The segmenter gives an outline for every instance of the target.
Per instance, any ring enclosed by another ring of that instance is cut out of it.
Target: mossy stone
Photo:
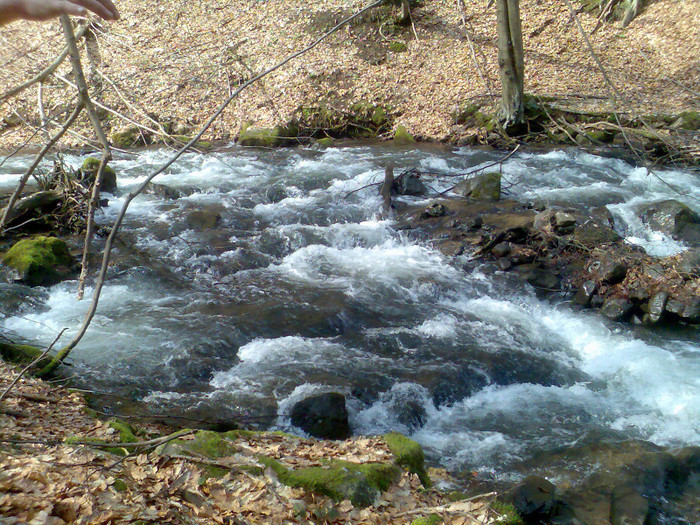
[[[408,51],[408,47],[405,43],[397,41],[394,41],[389,44],[389,48],[391,52],[400,53]]]
[[[18,272],[20,281],[31,286],[50,285],[55,284],[68,277],[72,270],[74,262],[66,244],[63,240],[54,237],[36,236],[21,240],[12,246],[2,257],[2,262]]]
[[[135,435],[135,431],[131,426],[124,422],[116,419],[114,419],[109,422],[109,427],[117,431],[119,436],[119,441],[123,443],[133,443],[138,441]]]
[[[330,497],[337,501],[349,499],[355,507],[366,507],[372,504],[379,492],[387,490],[400,476],[400,471],[396,466],[383,463],[369,463],[360,465],[344,461],[337,460],[329,462],[327,466],[317,466],[298,469],[288,469],[272,458],[260,457],[259,461],[269,467],[277,474],[279,480],[286,485],[306,490]]]
[[[696,131],[700,130],[700,112],[696,111],[686,111],[679,114],[677,118],[672,125],[672,127],[686,130],[691,131]]]
[[[113,147],[120,149],[127,149],[147,145],[147,141],[141,129],[136,126],[131,126],[123,130],[113,133],[110,137],[110,141]]]
[[[501,191],[501,181],[502,177],[500,173],[496,172],[491,172],[478,175],[463,181],[455,186],[454,191],[459,194],[471,199],[482,200],[491,200],[495,201],[500,199]]]
[[[112,483],[112,488],[113,486],[114,490],[121,493],[121,492],[125,492],[127,489],[127,485],[123,480],[119,479],[114,479],[116,480]]]
[[[256,147],[266,147],[270,148],[277,147],[282,145],[281,127],[277,126],[273,128],[252,128],[246,125],[242,128],[238,139],[238,143],[243,146]]]
[[[415,138],[410,134],[401,123],[397,128],[394,135],[394,142],[400,144],[411,144],[416,142]]]
[[[194,434],[194,439],[182,440],[184,439],[175,439],[157,448],[156,453],[163,455],[168,455],[193,454],[197,456],[202,456],[211,459],[215,459],[232,455],[236,453],[237,449],[229,440],[225,438],[225,434],[221,434],[211,431],[199,431]]]
[[[83,162],[79,171],[80,173],[80,180],[88,186],[93,183],[101,162],[99,159],[92,157],[88,157]],[[117,176],[115,170],[109,166],[107,164],[104,170],[100,189],[105,192],[114,193],[117,188]]]
[[[395,432],[391,432],[383,436],[383,437],[395,459],[396,464],[417,475],[425,488],[431,487],[432,483],[424,467],[424,453],[421,447],[418,443],[399,433]]]
[[[451,115],[454,124],[461,125],[473,125],[477,120],[476,114],[481,110],[482,105],[478,103],[474,103],[463,106],[457,106],[452,110]]]
[[[333,146],[334,142],[335,142],[333,138],[329,137],[324,137],[314,141],[314,143],[322,148],[327,148]]]
[[[524,521],[512,504],[502,502],[497,500],[491,504],[491,508],[500,515],[495,523],[498,525],[525,525]]]
[[[615,136],[615,132],[608,130],[591,130],[586,132],[586,136],[591,142],[598,143],[610,143],[614,140]]]
[[[429,516],[421,517],[416,519],[411,522],[411,525],[439,525],[445,522],[440,515],[436,514],[430,514]]]
[[[4,361],[22,365],[26,365],[36,360],[43,353],[40,349],[33,346],[8,343],[0,343],[0,356]],[[51,356],[46,356],[35,365],[36,370],[43,368],[51,361]]]

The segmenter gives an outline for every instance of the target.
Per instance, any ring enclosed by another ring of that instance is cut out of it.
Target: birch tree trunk
[[[523,97],[524,85],[524,65],[522,35],[519,6],[519,0],[496,0],[497,8],[498,48],[499,67],[502,89],[501,107],[498,115],[503,127],[506,129],[524,123]]]

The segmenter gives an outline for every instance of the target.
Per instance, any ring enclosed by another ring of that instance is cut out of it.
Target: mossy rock
[[[525,525],[524,521],[512,504],[502,502],[497,500],[491,504],[491,508],[501,516],[494,522],[498,525]]]
[[[430,514],[429,516],[421,517],[416,519],[411,522],[411,525],[439,525],[444,523],[443,519],[440,515],[436,514]]]
[[[101,162],[99,159],[92,157],[88,157],[83,162],[79,171],[80,175],[80,179],[83,184],[89,187],[94,181]],[[117,177],[114,169],[107,165],[103,172],[101,186],[100,190],[110,193],[114,193],[117,188]]]
[[[315,140],[314,143],[315,144],[321,148],[327,148],[333,146],[333,145],[335,141],[332,137],[324,137]]]
[[[118,149],[126,149],[145,146],[150,143],[150,135],[136,126],[132,126],[114,133],[110,137],[110,142],[112,146]]]
[[[416,142],[415,138],[408,132],[404,126],[400,124],[397,128],[394,135],[394,142],[398,144],[411,144]]]
[[[419,444],[407,437],[397,432],[391,432],[383,436],[383,437],[395,459],[396,464],[417,475],[425,488],[431,487],[432,483],[425,469],[424,462],[424,454],[423,450]]]
[[[228,456],[235,454],[238,450],[226,437],[226,434],[221,434],[211,431],[197,431],[194,435],[194,439],[175,439],[157,448],[156,453],[167,456],[170,455],[179,455],[183,454],[188,455],[202,456],[211,459],[215,459]]]
[[[290,122],[284,125],[279,125],[272,128],[253,128],[248,124],[244,124],[241,129],[238,139],[238,143],[243,146],[258,147],[266,147],[271,148],[278,147],[297,140],[299,133],[299,129],[296,122]]]
[[[288,469],[276,460],[260,456],[259,461],[274,471],[278,477],[279,481],[289,486],[302,489],[329,497],[337,501],[349,499],[355,507],[367,507],[374,502],[378,494],[388,489],[400,476],[400,470],[394,465],[382,463],[374,463],[358,464],[337,460],[332,461],[324,466],[318,466],[296,469]]]
[[[467,125],[471,126],[477,123],[477,115],[482,107],[482,103],[473,103],[462,106],[457,106],[452,110],[451,115],[454,124],[459,125]]]
[[[394,41],[389,44],[389,50],[395,53],[400,53],[408,51],[408,47],[405,43],[397,41]]]
[[[673,121],[672,127],[686,130],[691,131],[696,131],[700,130],[700,112],[696,111],[686,111],[679,114],[674,122]]]
[[[614,141],[615,135],[614,131],[608,130],[591,130],[587,131],[585,135],[587,139],[594,143],[610,143]]]
[[[135,430],[128,424],[120,420],[116,419],[112,419],[109,423],[109,427],[117,431],[119,438],[119,442],[124,443],[133,443],[138,441],[135,435]]]
[[[29,345],[25,345],[8,343],[0,343],[0,355],[4,361],[21,365],[26,365],[31,363],[40,357],[43,352],[38,348]],[[51,356],[45,356],[34,367],[37,371],[51,362]]]
[[[501,181],[502,177],[500,173],[496,172],[491,172],[474,176],[457,184],[454,189],[455,192],[467,198],[478,200],[491,200],[495,201],[500,199],[501,189]]]
[[[12,246],[2,257],[2,262],[17,271],[19,275],[19,281],[30,286],[48,286],[59,282],[70,276],[73,270],[74,262],[66,244],[63,240],[54,237],[36,236],[21,240]]]

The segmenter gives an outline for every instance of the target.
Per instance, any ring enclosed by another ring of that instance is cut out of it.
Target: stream
[[[574,310],[563,296],[539,297],[525,285],[464,255],[453,259],[412,240],[380,216],[381,200],[376,187],[362,188],[383,178],[384,166],[393,162],[396,173],[412,167],[434,175],[424,179],[433,191],[444,191],[456,183],[454,176],[498,160],[503,153],[441,146],[405,147],[355,145],[324,150],[292,149],[265,151],[233,147],[214,154],[189,153],[155,180],[185,194],[175,201],[148,194],[136,198],[122,227],[124,240],[138,250],[138,260],[118,250],[92,326],[70,357],[71,372],[83,387],[146,403],[154,412],[221,421],[240,418],[259,425],[294,431],[287,416],[294,402],[315,392],[337,391],[347,395],[351,429],[357,435],[399,430],[422,444],[431,463],[456,471],[470,470],[501,477],[515,476],[514,466],[544,451],[599,441],[645,440],[663,446],[700,445],[700,334],[697,328],[653,330],[606,321],[595,312]],[[636,167],[621,160],[572,149],[535,153],[518,152],[502,165],[508,198],[585,209],[607,204],[624,239],[662,257],[687,249],[681,243],[647,228],[635,212],[644,204],[674,197],[700,212],[700,185],[697,173]],[[75,300],[77,283],[71,280],[49,288],[17,312],[0,314],[1,329],[39,345],[48,345],[64,327],[64,342],[77,331],[89,302]],[[169,156],[163,149],[118,157],[112,164],[118,174],[119,192],[96,217],[101,224],[110,225],[120,209],[124,196]],[[29,157],[15,157],[0,167],[0,190],[12,188]],[[220,216],[216,226],[199,229],[199,221]],[[430,203],[430,198],[403,197],[410,204]],[[78,167],[83,157],[67,156],[68,163]]]

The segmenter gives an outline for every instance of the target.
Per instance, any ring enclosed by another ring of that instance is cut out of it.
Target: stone
[[[641,495],[638,490],[631,486],[625,486],[621,487],[616,487],[613,491],[611,498],[610,525],[644,525],[646,522],[649,511],[649,503],[648,499]]]
[[[414,137],[408,132],[402,124],[398,125],[394,135],[394,143],[399,144],[414,144],[416,141]]]
[[[146,187],[145,193],[153,194],[164,199],[172,200],[176,200],[188,195],[190,195],[197,190],[193,188],[189,188],[184,191],[162,184],[150,182]]]
[[[420,215],[420,219],[435,218],[442,217],[447,214],[447,208],[443,204],[439,203],[433,203],[422,211]]]
[[[517,512],[528,522],[533,522],[548,517],[551,512],[555,507],[556,503],[556,487],[550,482],[544,478],[532,475],[524,479],[522,483],[513,489],[512,498],[513,504]]]
[[[67,278],[72,274],[75,262],[69,252],[67,245],[63,240],[54,237],[37,236],[21,240],[12,246],[2,257],[2,262],[17,271],[19,282],[32,286],[49,286]]]
[[[511,261],[509,259],[505,258],[499,258],[496,262],[500,270],[505,271],[509,270],[513,265]]]
[[[572,233],[577,221],[575,217],[568,213],[562,211],[554,212],[554,228],[556,233],[563,235],[567,234]]]
[[[592,221],[588,221],[574,230],[573,237],[574,241],[588,248],[594,248],[606,244],[613,244],[621,242],[624,238],[611,228]]]
[[[676,269],[683,277],[691,277],[700,275],[700,249],[691,249],[685,251],[680,254]]]
[[[99,159],[92,157],[88,157],[83,162],[79,170],[79,179],[82,184],[88,187],[92,185],[94,181],[101,162]],[[114,193],[117,189],[117,179],[116,172],[108,165],[104,167],[100,190],[109,193]]]
[[[681,316],[686,305],[680,301],[676,300],[677,299],[669,298],[666,304],[666,312],[673,315],[677,317]]]
[[[614,321],[623,321],[629,318],[633,311],[633,304],[627,299],[620,297],[614,296],[607,299],[601,307],[601,314]]]
[[[614,218],[612,214],[609,209],[605,206],[600,206],[590,210],[590,218],[592,222],[600,225],[609,227],[610,228],[614,228],[615,224]]]
[[[534,268],[526,272],[523,276],[530,285],[539,290],[546,291],[558,291],[561,287],[561,278],[551,270]]]
[[[700,216],[685,204],[675,200],[665,200],[653,204],[647,207],[642,211],[641,216],[643,222],[653,229],[675,236],[679,236],[679,234],[691,224],[700,224]]]
[[[351,436],[345,398],[341,393],[330,392],[311,396],[298,402],[292,407],[290,415],[292,424],[300,428],[315,437],[323,439],[345,439]]]
[[[131,126],[127,128],[113,133],[110,137],[110,141],[112,146],[118,149],[126,149],[143,146],[147,145],[150,141],[150,134],[145,132],[137,126]]]
[[[598,291],[598,286],[596,282],[592,280],[588,280],[583,283],[579,288],[573,300],[577,304],[587,307],[591,305],[591,301],[593,297]]]
[[[668,292],[660,291],[652,296],[647,306],[648,319],[646,315],[644,319],[653,324],[659,322],[663,316],[669,296]]]
[[[696,324],[700,323],[700,298],[695,297],[688,305],[686,305],[681,315],[681,319],[687,323]]]
[[[392,192],[399,195],[409,195],[416,196],[425,194],[426,188],[422,182],[418,174],[411,172],[405,172],[398,176],[392,183]]]
[[[477,200],[499,200],[501,192],[501,174],[494,172],[481,174],[461,182],[453,189],[458,195]]]
[[[502,258],[508,256],[511,252],[514,246],[509,242],[502,242],[497,244],[491,249],[491,253],[498,258]]]
[[[608,258],[598,262],[596,272],[598,279],[601,283],[613,285],[622,282],[625,278],[627,274],[627,266],[623,263],[612,258]]]
[[[534,227],[535,231],[546,231],[552,228],[555,211],[552,209],[545,209],[535,215],[533,228]]]
[[[196,211],[189,212],[185,218],[185,222],[188,227],[195,230],[206,230],[214,228],[220,221],[221,215],[217,212],[206,210],[196,210]]]
[[[530,248],[522,246],[515,246],[511,251],[508,257],[513,264],[516,265],[530,264],[535,260],[536,256],[536,252]]]
[[[393,456],[395,463],[409,472],[417,475],[425,489],[432,487],[432,482],[425,469],[424,461],[424,453],[422,448],[418,443],[407,437],[397,432],[391,432],[382,436]]]

